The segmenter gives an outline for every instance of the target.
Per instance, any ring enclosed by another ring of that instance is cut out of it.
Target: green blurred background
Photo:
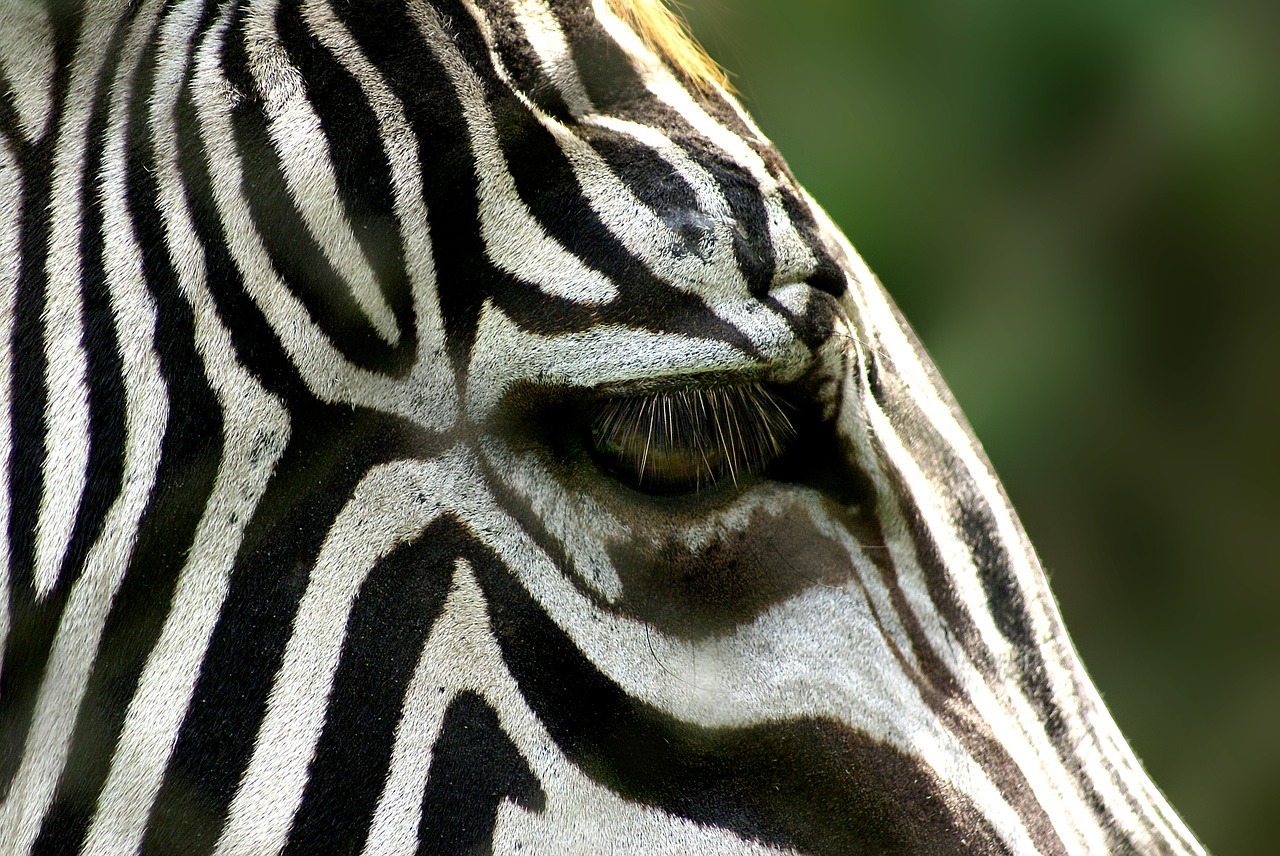
[[[1220,855],[1276,852],[1274,818],[1280,803],[1280,570],[1275,548],[1280,514],[1280,2],[1160,0],[687,0],[686,15],[708,50],[730,70],[746,104],[805,184],[840,224],[913,322],[980,436],[1044,560],[1075,642],[1119,724],[1154,777],[1209,848]]]

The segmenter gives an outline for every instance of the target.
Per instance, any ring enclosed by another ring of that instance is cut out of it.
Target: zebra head
[[[564,853],[1203,852],[1138,764],[1078,662],[1036,557],[985,457],[937,373],[883,289],[656,0],[183,0],[40,5],[4,0],[0,150],[0,392],[5,578],[1,850],[6,853]]]

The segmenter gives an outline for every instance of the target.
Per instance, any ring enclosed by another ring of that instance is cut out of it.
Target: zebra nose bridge
[[[911,667],[903,670],[920,686],[921,704],[935,709],[942,721],[958,715],[993,748],[992,777],[1020,781],[1038,764],[1028,752],[1055,755],[1050,734],[1027,717],[1067,717],[1065,710],[1041,710],[1049,670],[1065,674],[1073,669],[1070,657],[1058,655],[1064,635],[1055,613],[1044,606],[1052,601],[1037,560],[976,442],[948,405],[951,401],[925,375],[910,373],[873,342],[874,332],[854,334],[856,319],[846,318],[849,337],[828,349],[828,361],[841,389],[835,423],[841,455],[827,455],[863,480],[863,489],[839,521],[855,540],[864,560],[859,573],[887,645],[896,647]],[[972,683],[981,672],[984,692],[994,693],[982,704]],[[1007,695],[1017,703],[996,700]]]

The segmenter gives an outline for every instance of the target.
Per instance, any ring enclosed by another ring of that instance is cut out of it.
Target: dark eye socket
[[[735,484],[741,478],[761,471],[784,452],[796,435],[786,401],[759,383],[728,383],[716,385],[637,393],[604,394],[595,402],[590,422],[590,445],[598,461],[620,480],[642,491],[665,494],[694,492],[728,478]]]

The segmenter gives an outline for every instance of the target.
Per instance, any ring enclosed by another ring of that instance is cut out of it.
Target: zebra
[[[1033,549],[953,398],[886,292],[737,102],[721,74],[659,0],[101,0],[90,3],[0,1],[0,553],[6,597],[0,600],[0,853],[34,853],[1204,853],[1141,767],[1078,662]]]

